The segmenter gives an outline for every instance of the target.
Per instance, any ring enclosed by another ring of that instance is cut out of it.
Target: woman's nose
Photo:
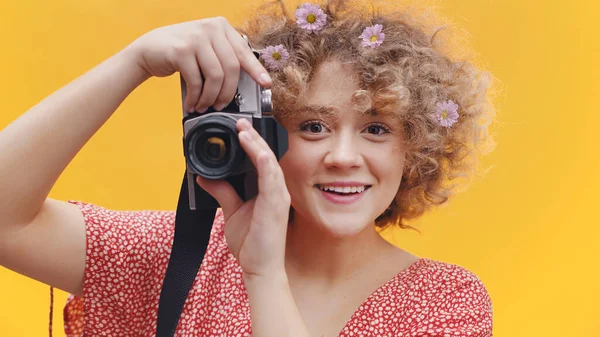
[[[325,165],[329,167],[348,168],[359,166],[361,162],[361,158],[359,150],[355,141],[349,136],[342,136],[340,135],[332,140],[331,146],[325,158]]]

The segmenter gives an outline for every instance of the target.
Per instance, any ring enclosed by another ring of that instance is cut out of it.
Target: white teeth
[[[320,190],[329,191],[340,193],[362,193],[367,188],[364,186],[354,186],[350,187],[348,186],[344,187],[340,187],[328,186],[319,185]]]

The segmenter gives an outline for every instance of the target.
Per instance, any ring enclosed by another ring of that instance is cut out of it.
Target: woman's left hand
[[[258,175],[258,195],[244,203],[230,184],[224,180],[208,180],[198,176],[197,183],[218,201],[223,211],[225,219],[225,230],[226,240],[230,250],[239,262],[246,276],[270,276],[274,273],[281,273],[286,271],[284,262],[287,230],[290,205],[290,196],[286,186],[284,176],[276,157],[268,145],[247,120],[243,119],[236,122],[241,145],[256,168]]]

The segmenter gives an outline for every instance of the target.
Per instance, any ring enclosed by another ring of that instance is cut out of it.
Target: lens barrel
[[[198,174],[208,179],[221,179],[231,175],[244,161],[245,154],[239,143],[236,128],[236,120],[228,116],[217,114],[210,114],[199,119],[197,123],[192,127],[186,135],[184,142],[184,150],[189,166]]]

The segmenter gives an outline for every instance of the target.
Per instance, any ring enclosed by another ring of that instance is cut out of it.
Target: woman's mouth
[[[321,195],[327,200],[333,203],[338,204],[350,204],[355,202],[359,200],[372,185],[341,186],[322,185],[318,184],[314,186],[319,190]]]

